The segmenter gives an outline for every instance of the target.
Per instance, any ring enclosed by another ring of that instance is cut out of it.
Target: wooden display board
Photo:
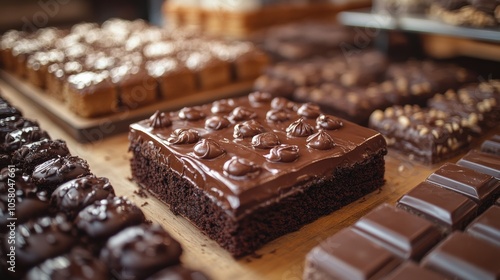
[[[151,195],[140,191],[135,183],[130,180],[130,172],[127,134],[122,134],[85,144],[79,142],[72,138],[71,132],[57,124],[43,106],[34,106],[29,97],[21,94],[0,80],[0,91],[5,98],[21,110],[27,118],[35,119],[39,122],[42,129],[47,130],[54,139],[65,139],[72,154],[80,156],[88,161],[94,175],[109,177],[117,195],[126,196],[139,205],[148,219],[160,224],[174,236],[182,245],[184,251],[181,260],[188,267],[200,270],[214,279],[274,279],[295,280],[302,279],[305,255],[315,246],[327,237],[352,224],[369,211],[384,202],[394,204],[398,198],[422,181],[441,165],[425,166],[411,161],[391,150],[386,158],[386,183],[382,188],[302,228],[298,231],[283,236],[269,243],[252,255],[235,260],[227,252],[203,234],[187,220],[172,213],[169,208]],[[500,132],[500,127],[496,127],[482,138],[475,141],[472,145],[477,147],[483,139]],[[454,163],[459,157],[449,160]]]

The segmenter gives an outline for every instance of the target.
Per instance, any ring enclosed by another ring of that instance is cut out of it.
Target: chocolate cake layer
[[[234,255],[239,256],[250,253],[272,239],[298,229],[303,225],[335,210],[383,185],[385,141],[379,133],[322,113],[316,105],[295,103],[283,98],[272,98],[268,94],[257,92],[243,98],[222,100],[197,107],[185,108],[177,112],[155,114],[152,118],[131,125],[129,139],[133,157],[131,161],[132,174],[135,180],[169,205],[174,212],[185,216],[206,233]]]

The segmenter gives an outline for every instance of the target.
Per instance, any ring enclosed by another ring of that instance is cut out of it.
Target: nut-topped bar
[[[248,254],[274,238],[298,229],[303,225],[335,210],[380,187],[384,180],[384,156],[387,150],[384,138],[377,132],[322,113],[318,106],[310,103],[300,104],[279,97],[272,99],[268,93],[254,92],[247,97],[221,100],[203,106],[184,108],[177,112],[165,113],[158,112],[149,119],[131,125],[129,137],[133,157],[131,161],[132,174],[135,180],[169,205],[173,211],[186,217],[235,256]]]

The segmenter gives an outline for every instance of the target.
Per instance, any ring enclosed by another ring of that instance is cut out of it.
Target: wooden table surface
[[[53,139],[57,138],[66,140],[71,153],[86,159],[95,175],[109,178],[117,195],[125,195],[140,206],[147,218],[162,225],[168,231],[181,243],[184,249],[181,261],[188,267],[200,270],[214,279],[302,279],[304,260],[306,253],[325,238],[350,225],[366,213],[378,205],[385,202],[392,204],[403,194],[423,180],[440,165],[424,166],[406,159],[391,150],[386,158],[386,183],[382,188],[333,213],[305,226],[300,230],[281,237],[267,244],[253,255],[234,260],[228,253],[207,237],[188,221],[182,217],[173,215],[169,208],[151,195],[141,195],[136,184],[130,180],[128,141],[126,134],[117,135],[91,144],[81,144],[74,140],[39,109],[5,83],[0,80],[0,90],[5,98],[22,111],[25,117],[37,120],[43,129],[47,130]],[[485,136],[485,138],[499,132],[499,126]],[[459,157],[449,160],[454,163]],[[476,147],[482,139],[475,142]]]

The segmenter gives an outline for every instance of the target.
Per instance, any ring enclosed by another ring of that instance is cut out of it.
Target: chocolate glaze
[[[139,224],[145,220],[144,215],[140,209],[128,199],[123,197],[112,197],[105,199],[96,201],[92,204],[88,206],[80,212],[75,220],[76,227],[92,240],[96,239],[100,240],[108,238],[126,227]]]
[[[48,214],[49,208],[49,198],[47,192],[41,191],[33,184],[28,176],[22,176],[22,170],[16,170],[14,179],[9,177],[10,172],[8,168],[3,168],[0,172],[0,233],[9,229],[5,226],[10,222],[6,219],[10,217],[8,209],[9,197],[9,188],[14,186],[15,192],[15,217],[17,218],[16,222],[21,223],[25,222],[32,218]],[[11,180],[9,186],[9,178],[14,180],[14,185]]]
[[[72,232],[72,224],[67,220],[63,214],[59,214],[53,218],[47,216],[33,220],[17,226],[15,235],[16,241],[16,269],[23,270],[30,268],[42,262],[47,259],[64,253],[70,250],[76,244],[77,240],[75,236]],[[9,248],[6,238],[3,243],[4,248]]]
[[[2,150],[9,152],[13,152],[19,148],[23,145],[38,141],[44,139],[51,139],[47,132],[41,129],[37,126],[33,126],[31,127],[25,127],[11,132],[6,135],[4,141],[2,145]]]
[[[0,120],[0,139],[5,139],[5,136],[9,133],[15,130],[20,129],[25,127],[29,127],[38,126],[37,122],[30,120],[28,120],[22,117],[18,116],[10,116],[12,117],[7,117]]]
[[[386,142],[378,132],[342,120],[343,126],[333,130],[324,129],[321,135],[329,135],[320,138],[331,138],[336,145],[325,151],[307,147],[306,137],[318,132],[316,128],[316,119],[320,114],[313,118],[303,118],[296,111],[301,106],[284,98],[262,99],[255,103],[256,95],[236,99],[223,100],[197,107],[206,117],[193,122],[180,119],[176,113],[172,113],[172,127],[158,129],[150,129],[148,120],[130,125],[130,141],[141,141],[146,146],[150,140],[154,143],[156,152],[153,152],[152,158],[169,167],[175,172],[206,192],[221,207],[227,211],[230,216],[239,219],[260,206],[294,193],[293,187],[311,180],[316,180],[330,175],[338,167],[350,167],[374,155],[386,152]],[[214,116],[214,108],[219,108],[223,105],[241,109],[223,110],[215,110],[218,116],[234,120],[235,112],[248,112],[243,120],[218,130],[207,129],[205,123]],[[194,148],[199,139],[210,139],[218,143],[225,153],[209,160],[201,158],[194,153]],[[175,145],[165,141],[171,133],[180,128],[194,130],[200,138],[190,144]],[[277,146],[270,151],[272,144],[254,146],[258,141],[253,139],[262,133],[274,133],[282,144],[291,146]],[[234,137],[235,126],[240,133],[244,122],[258,124],[260,128],[250,137]],[[289,116],[288,120],[270,121],[267,116],[272,109],[283,109]]]
[[[95,257],[87,250],[81,247],[74,247],[69,253],[50,259],[31,269],[27,274],[25,280],[66,280],[70,278],[72,279],[85,280],[105,280],[110,279],[109,271],[104,263]]]
[[[159,225],[141,224],[141,225],[130,227],[111,237],[101,252],[100,259],[105,262],[115,275],[120,279],[143,279],[151,275],[168,266],[179,264],[179,258],[182,252],[180,244],[176,241]]]
[[[61,183],[83,176],[89,175],[90,173],[89,165],[85,160],[75,156],[67,156],[65,157],[55,158],[47,161],[35,167],[32,174],[33,181],[38,187],[51,193]]]
[[[66,145],[65,141],[61,140],[54,140],[45,139],[24,145],[14,152],[12,156],[12,162],[14,165],[21,166],[27,172],[31,172],[34,167],[46,161],[56,157],[61,157],[66,156],[70,154],[69,150]]]
[[[114,190],[106,177],[97,177],[93,175],[89,175],[84,177],[78,178],[67,182],[59,186],[52,194],[50,201],[51,206],[60,212],[64,212],[70,217],[75,217],[79,211],[99,200],[114,196]]]

